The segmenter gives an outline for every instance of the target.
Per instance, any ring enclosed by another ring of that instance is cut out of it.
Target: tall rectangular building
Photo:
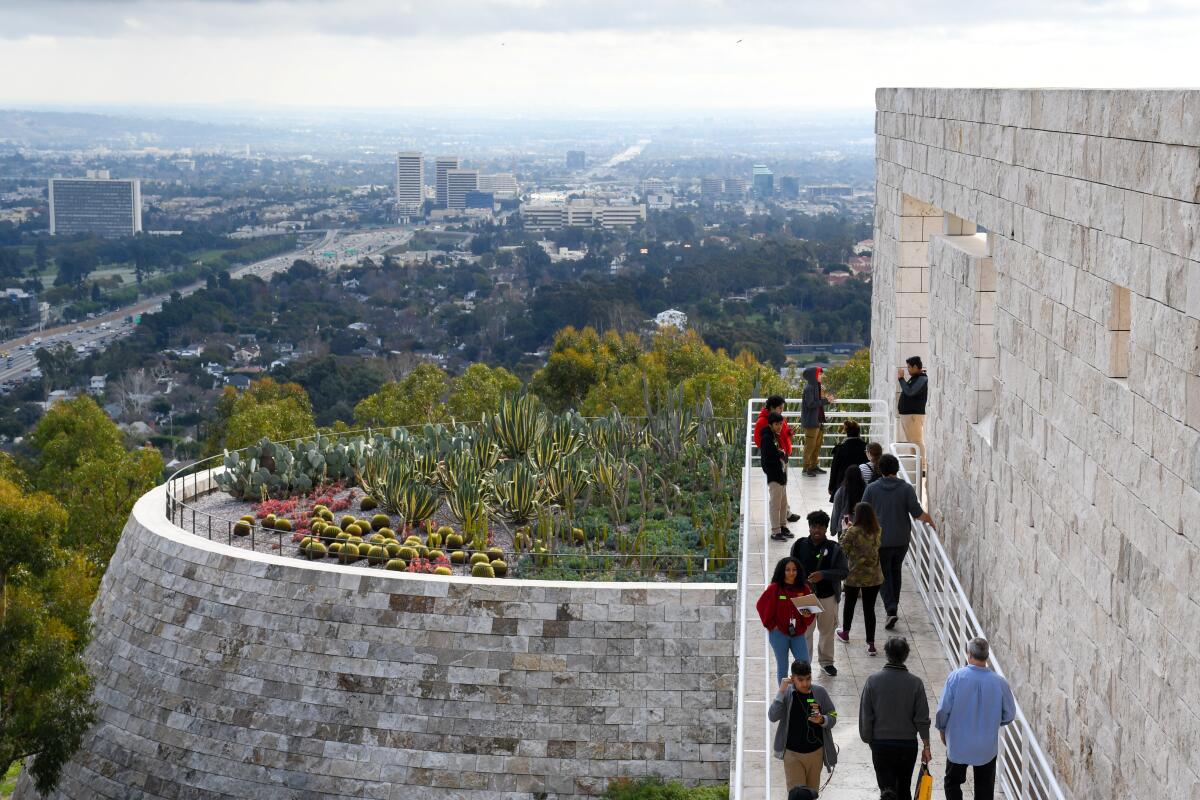
[[[772,170],[765,165],[754,165],[752,177],[754,194],[758,197],[771,197],[774,193],[774,175]]]
[[[446,172],[447,192],[447,209],[466,209],[466,197],[468,193],[478,191],[478,170],[470,169],[451,169]]]
[[[139,179],[102,179],[54,178],[49,180],[50,235],[66,235],[90,233],[109,238],[131,236],[142,231],[142,214]]]
[[[491,192],[498,198],[516,198],[520,191],[520,187],[513,173],[499,173],[495,174],[480,174],[479,179],[479,191]]]
[[[448,171],[460,168],[460,159],[456,156],[440,156],[435,159],[436,204],[441,207],[447,207],[448,198],[447,193],[447,175]]]
[[[401,216],[412,216],[420,214],[424,199],[424,164],[422,152],[400,152],[397,156],[395,185],[397,209]]]
[[[585,151],[579,150],[568,150],[566,156],[566,168],[569,170],[581,170],[586,168],[586,156]]]

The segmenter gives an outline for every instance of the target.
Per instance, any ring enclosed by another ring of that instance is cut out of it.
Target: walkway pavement
[[[755,467],[750,476],[751,541],[742,550],[748,558],[747,680],[745,686],[745,755],[742,796],[747,800],[783,800],[787,797],[781,761],[770,757],[773,728],[766,720],[766,710],[777,689],[774,659],[766,645],[766,635],[752,606],[763,590],[777,561],[789,553],[791,543],[771,542],[767,537],[766,483],[760,470]],[[881,654],[877,657],[867,657],[860,610],[856,616],[850,644],[836,643],[835,656],[838,676],[830,677],[818,672],[817,682],[826,688],[837,707],[840,720],[833,734],[840,749],[839,765],[826,790],[820,793],[821,800],[879,800],[868,746],[858,738],[857,719],[860,693],[867,677],[884,666],[882,646],[888,635],[882,628],[884,620],[881,600],[876,609],[879,628],[875,638]],[[894,633],[906,636],[913,650],[907,663],[910,670],[924,679],[932,715],[950,669],[919,594],[905,588],[900,599],[901,618]],[[804,477],[795,466],[789,472],[788,496],[792,511],[802,516],[816,509],[831,510],[826,489],[828,476]],[[934,730],[932,770],[935,776],[935,797],[944,797],[940,783],[945,767],[945,750]],[[789,527],[797,537],[807,535],[807,524],[802,520]],[[770,791],[768,796],[765,765],[770,767]]]

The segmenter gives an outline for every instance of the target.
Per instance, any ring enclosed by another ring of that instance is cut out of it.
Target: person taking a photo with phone
[[[837,721],[837,712],[831,697],[823,687],[813,683],[811,665],[806,661],[795,661],[791,666],[790,675],[782,680],[774,700],[768,710],[768,720],[778,723],[774,739],[773,752],[775,757],[783,760],[786,784],[789,790],[797,786],[805,786],[819,792],[822,767],[832,770],[837,763],[837,751],[832,738],[832,729]]]

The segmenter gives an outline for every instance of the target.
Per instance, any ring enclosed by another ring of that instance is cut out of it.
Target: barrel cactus
[[[492,578],[496,577],[494,570],[490,563],[476,563],[472,568],[471,573],[472,577],[481,578]]]

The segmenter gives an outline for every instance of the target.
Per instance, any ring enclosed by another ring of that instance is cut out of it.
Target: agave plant
[[[545,421],[539,410],[536,399],[530,393],[517,396],[508,396],[502,401],[498,410],[488,418],[488,427],[503,455],[510,459],[522,459],[544,433]]]
[[[540,473],[544,473],[559,462],[562,454],[553,438],[544,436],[537,439],[528,453],[530,464]]]
[[[608,499],[614,525],[620,525],[625,521],[628,504],[628,485],[630,468],[628,463],[604,454],[599,454],[592,466],[591,474]]]
[[[479,482],[460,482],[447,493],[447,501],[451,514],[462,524],[466,524],[468,520],[475,519],[486,515],[488,511],[487,498]]]
[[[576,412],[571,411],[556,418],[554,424],[552,433],[553,441],[562,456],[569,457],[578,452],[583,446],[586,438],[580,429],[586,424]]]
[[[589,479],[589,475],[580,458],[563,458],[546,472],[545,477],[548,499],[563,509],[566,513],[569,519],[574,519],[576,502],[587,486]]]
[[[536,475],[527,465],[519,461],[513,461],[506,465],[497,477],[493,489],[496,505],[495,510],[500,516],[514,525],[524,524],[535,515],[542,497],[542,491]]]
[[[471,443],[471,453],[482,472],[488,472],[494,469],[499,460],[501,453],[490,430],[484,427],[480,427],[476,431]]]
[[[414,526],[434,515],[440,504],[440,498],[436,489],[430,485],[412,480],[408,480],[389,487],[392,493],[387,496],[388,504],[396,514],[400,516],[408,526]]]

